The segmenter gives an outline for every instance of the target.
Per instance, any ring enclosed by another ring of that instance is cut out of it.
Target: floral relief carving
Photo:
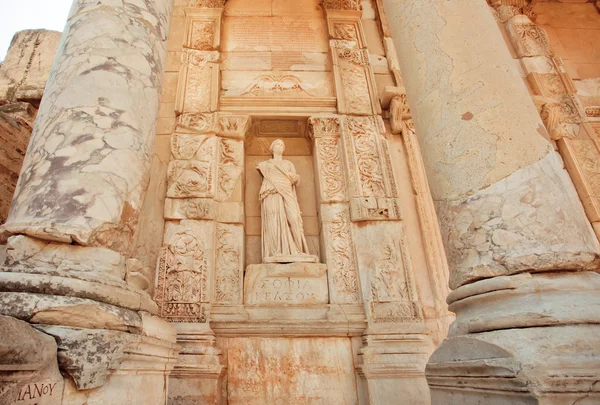
[[[346,187],[342,163],[339,137],[320,138],[315,141],[318,151],[320,175],[322,186],[322,197],[324,201],[343,201],[346,197]]]
[[[242,91],[241,96],[264,96],[268,95],[283,96],[290,96],[296,94],[304,94],[313,97],[318,97],[323,92],[318,89],[327,89],[326,85],[314,85],[303,81],[297,76],[290,74],[285,74],[278,72],[257,76],[248,87]]]
[[[222,8],[225,6],[226,0],[187,0],[187,7],[206,8]]]
[[[312,138],[334,136],[340,136],[341,126],[339,117],[311,117],[309,120],[309,127]]]
[[[217,130],[216,126],[217,122],[217,115],[213,113],[185,113],[177,116],[177,123],[178,129],[184,129],[188,131],[192,131],[198,133],[215,133]]]
[[[207,259],[201,243],[191,231],[183,231],[174,235],[169,242],[161,251],[158,266],[158,281],[155,295],[155,299],[159,307],[159,316],[174,322],[206,322],[206,314],[202,304],[208,301],[207,292]]]
[[[211,196],[213,191],[212,182],[212,163],[192,160],[174,160],[169,163],[168,174],[168,184],[167,197],[176,198],[203,197],[207,197]]]
[[[382,197],[386,196],[386,190],[380,161],[377,148],[377,142],[375,137],[379,135],[371,117],[348,117],[347,122],[348,130],[353,141],[352,144],[356,158],[356,168],[358,172],[358,178],[360,186],[361,195],[368,196]]]
[[[220,116],[218,121],[219,129],[219,135],[233,137],[241,139],[245,137],[247,131],[250,125],[251,120],[249,116],[235,116]]]
[[[343,40],[352,41],[358,41],[359,35],[357,31],[357,26],[354,24],[344,24],[338,23],[340,24],[334,24],[333,30],[333,34],[334,38]]]
[[[216,21],[195,21],[192,23],[191,42],[190,47],[197,50],[211,50],[213,47],[214,36],[216,27]]]
[[[529,18],[524,15],[518,15],[509,20],[506,26],[518,56],[521,57],[544,56],[549,55],[549,40],[546,31],[532,22]]]
[[[215,210],[210,200],[193,198],[191,199],[184,199],[181,205],[180,210],[186,218],[192,219],[209,218],[215,214],[211,211]]]
[[[329,227],[329,239],[330,245],[328,248],[332,257],[332,262],[329,268],[331,275],[331,279],[335,287],[338,296],[342,302],[359,302],[359,291],[357,275],[357,268],[353,243],[350,225],[349,213],[347,208],[335,215]]]
[[[408,289],[405,278],[403,265],[400,258],[401,253],[399,247],[390,238],[382,247],[378,258],[375,263],[374,273],[371,282],[371,292],[373,301],[379,302],[394,301],[402,301],[408,299]]]
[[[532,10],[538,0],[488,0],[488,3],[494,11],[497,19],[501,22],[505,22],[516,15],[522,14],[534,19],[535,15]]]
[[[356,114],[372,114],[376,108],[373,102],[376,97],[374,90],[374,86],[368,54],[366,50],[356,48],[356,42],[352,41],[338,40],[331,40],[330,43],[334,58],[334,69],[336,72],[336,77],[338,93],[338,99],[340,103],[340,112]]]
[[[220,141],[219,164],[219,181],[218,200],[225,201],[230,198],[237,182],[243,170],[243,155],[244,151],[242,141],[233,140],[231,139],[221,138]]]
[[[579,132],[579,125],[586,121],[585,113],[577,96],[571,95],[566,95],[558,102],[548,102],[542,107],[541,117],[543,121],[550,133],[552,139],[571,138],[577,137]]]
[[[345,10],[361,10],[360,0],[322,0],[321,3],[322,7],[326,9]]]
[[[216,138],[210,136],[184,135],[174,134],[176,135],[171,136],[171,152],[174,160],[199,160],[209,162],[211,161],[214,155],[215,141]]]
[[[242,303],[241,278],[241,256],[240,258],[241,247],[236,239],[234,234],[231,229],[232,225],[224,225],[218,224],[216,234],[216,253],[215,286],[215,301],[222,303]]]

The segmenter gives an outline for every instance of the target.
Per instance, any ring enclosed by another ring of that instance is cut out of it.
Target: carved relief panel
[[[381,113],[373,71],[369,60],[369,56],[360,19],[360,12],[350,11],[327,10],[328,29],[331,38],[330,42],[338,102],[338,112],[344,114],[353,114],[372,115]]]
[[[371,220],[401,220],[400,204],[398,198],[398,193],[390,158],[389,147],[383,135],[386,131],[380,116],[349,116],[345,117],[343,137],[350,188],[352,221]]]
[[[203,51],[192,49],[184,49],[182,53],[182,65],[180,72],[175,109],[176,113],[180,114],[206,112],[212,112],[217,110],[219,86],[219,52],[215,51]]]
[[[323,254],[328,270],[328,279],[331,303],[341,304],[362,302],[358,274],[358,268],[355,248],[351,225],[350,214],[347,204],[323,204],[321,208],[322,234],[325,250]]]
[[[356,239],[370,242],[357,244],[357,252],[358,262],[360,267],[365,300],[368,301],[368,316],[371,321],[377,323],[389,323],[412,322],[423,317],[421,308],[419,304],[412,274],[413,270],[405,238],[403,223],[394,222],[373,223],[360,227],[354,227],[353,232]]]
[[[343,152],[341,139],[341,135],[343,122],[340,116],[330,115],[332,116],[313,117],[309,118],[309,131],[310,135],[313,139],[313,145],[315,160],[315,171],[318,175],[318,192],[321,203],[330,202],[339,202],[348,201],[347,192],[347,183],[343,160]]]
[[[159,307],[159,316],[174,322],[206,322],[207,316],[210,286],[209,270],[213,265],[213,242],[211,236],[214,232],[214,223],[210,221],[202,221],[184,220],[179,223],[167,222],[165,230],[164,244],[159,256],[157,272],[157,282],[155,290],[155,300]]]

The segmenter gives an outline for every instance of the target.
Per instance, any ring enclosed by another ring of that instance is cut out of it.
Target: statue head
[[[278,140],[273,141],[269,149],[272,155],[273,155],[277,154],[282,155],[285,149],[285,145],[283,141],[280,139],[276,139]]]

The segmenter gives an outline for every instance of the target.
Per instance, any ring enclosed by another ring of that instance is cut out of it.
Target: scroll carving
[[[328,226],[328,251],[327,256],[332,258],[329,264],[330,283],[331,281],[335,289],[338,304],[339,303],[359,302],[359,291],[357,273],[357,267],[351,231],[349,214],[346,208],[335,214],[332,221]]]
[[[310,135],[314,140],[317,169],[316,171],[319,175],[320,192],[322,202],[347,201],[347,189],[345,172],[343,166],[343,156],[342,147],[340,139],[341,131],[341,121],[339,117],[335,116],[324,116],[322,117],[311,117],[309,120]]]
[[[319,159],[318,165],[322,188],[321,192],[323,201],[343,201],[346,197],[346,186],[342,164],[339,138],[323,138],[316,141],[316,145],[318,149]]]
[[[177,131],[193,132],[201,134],[208,133],[217,133],[217,114],[203,113],[185,113],[177,116]]]

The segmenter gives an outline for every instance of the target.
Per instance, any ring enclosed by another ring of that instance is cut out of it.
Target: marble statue
[[[296,188],[300,178],[291,162],[282,158],[285,147],[284,141],[278,139],[271,144],[270,148],[273,158],[262,162],[257,167],[263,178],[262,184],[259,194],[261,205],[262,231],[262,255],[264,263],[314,262],[316,257],[310,255],[303,228],[303,222],[296,192]]]

